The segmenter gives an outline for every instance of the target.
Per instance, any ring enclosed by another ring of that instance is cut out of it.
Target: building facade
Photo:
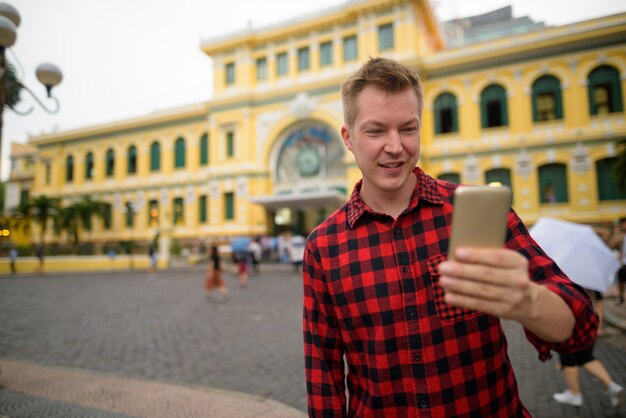
[[[344,202],[360,176],[352,155],[346,151],[341,140],[342,110],[339,85],[371,56],[391,56],[418,70],[425,85],[421,166],[433,176],[471,185],[498,181],[513,187],[513,207],[528,224],[545,215],[590,224],[608,223],[626,214],[626,193],[618,188],[611,170],[620,142],[626,140],[623,97],[626,85],[626,13],[559,27],[528,26],[529,30],[447,48],[439,25],[427,0],[353,0],[345,4],[264,28],[251,28],[202,42],[201,49],[213,59],[214,95],[210,101],[129,120],[32,138],[31,144],[37,147],[31,195],[44,195],[70,202],[88,195],[106,203],[106,214],[83,239],[103,243],[129,240],[143,246],[158,235],[164,257],[174,241],[190,247],[203,240],[225,242],[242,235],[276,234],[283,226],[304,235]],[[51,243],[63,239],[50,233],[47,238]]]

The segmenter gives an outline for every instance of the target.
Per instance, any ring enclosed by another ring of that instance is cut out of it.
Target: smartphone
[[[451,231],[448,253],[448,259],[453,260],[456,249],[462,246],[470,246],[486,248],[502,248],[506,240],[507,221],[511,199],[511,190],[506,186],[459,186],[455,191],[454,198]]]

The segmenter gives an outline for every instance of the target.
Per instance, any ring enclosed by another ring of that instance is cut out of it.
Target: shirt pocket
[[[432,286],[434,297],[434,302],[437,314],[440,319],[445,320],[452,321],[477,315],[479,311],[458,307],[449,304],[444,301],[444,291],[440,284],[440,274],[438,269],[438,265],[447,259],[447,253],[443,253],[429,258],[427,262],[432,284]]]

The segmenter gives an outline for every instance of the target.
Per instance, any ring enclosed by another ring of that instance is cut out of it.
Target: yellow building
[[[102,243],[130,240],[144,246],[159,233],[162,255],[167,256],[173,241],[192,247],[202,240],[226,242],[239,235],[275,234],[284,225],[299,233],[307,233],[345,200],[360,175],[351,154],[345,150],[341,140],[342,110],[339,85],[370,56],[391,56],[419,70],[425,86],[421,167],[434,176],[471,184],[499,181],[513,186],[514,207],[529,224],[546,215],[584,223],[607,223],[626,214],[626,194],[618,190],[610,171],[618,143],[626,138],[623,98],[626,75],[626,13],[559,27],[537,28],[446,49],[441,27],[426,0],[358,0],[265,28],[250,28],[202,43],[201,49],[213,59],[214,98],[208,102],[108,124],[36,137],[30,142],[38,148],[32,194],[62,198],[66,203],[87,195],[107,203],[107,217],[82,239]],[[54,243],[60,239],[50,233],[46,239]]]

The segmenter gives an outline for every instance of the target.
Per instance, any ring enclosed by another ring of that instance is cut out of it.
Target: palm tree
[[[40,244],[43,246],[45,234],[47,230],[48,221],[54,218],[58,210],[59,203],[57,198],[50,198],[44,195],[40,195],[33,198],[30,202],[31,213],[32,218],[40,227]]]
[[[59,209],[56,219],[56,229],[57,233],[64,229],[71,237],[74,249],[78,251],[78,246],[80,242],[80,234],[82,230],[91,231],[92,227],[92,220],[94,216],[98,216],[104,219],[105,213],[104,209],[105,205],[104,202],[94,200],[89,196],[84,196],[81,200]]]

